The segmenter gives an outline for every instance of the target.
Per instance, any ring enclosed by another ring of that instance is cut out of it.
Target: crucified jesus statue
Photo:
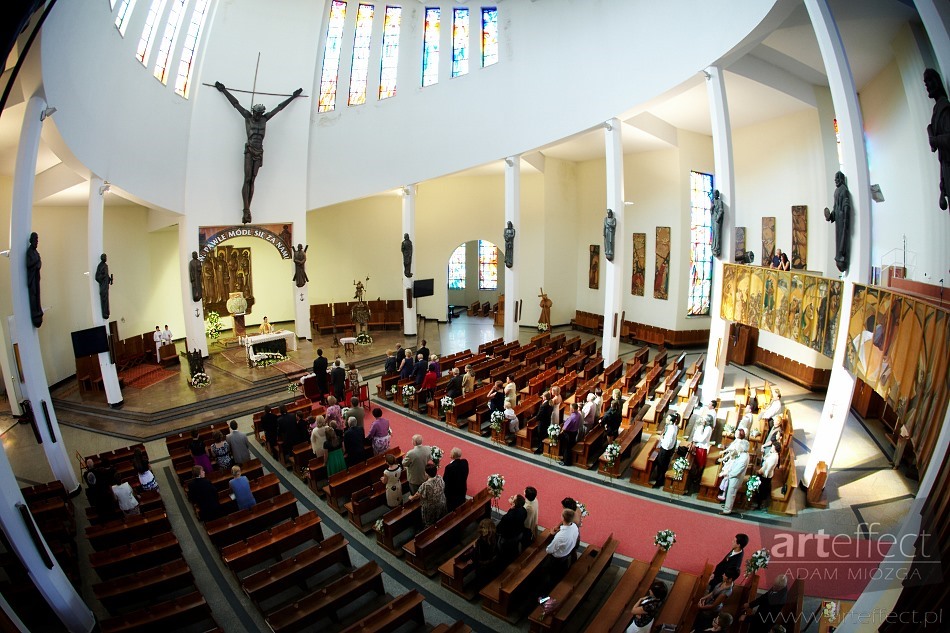
[[[265,107],[261,104],[254,104],[250,111],[244,108],[225,86],[220,82],[215,82],[215,88],[225,96],[231,104],[245,119],[247,138],[245,146],[244,180],[242,188],[243,210],[242,223],[247,224],[251,222],[250,204],[253,197],[255,180],[259,169],[263,162],[263,141],[266,130],[266,123],[279,112],[285,108],[292,100],[301,95],[302,88],[297,89],[293,94],[265,115]]]

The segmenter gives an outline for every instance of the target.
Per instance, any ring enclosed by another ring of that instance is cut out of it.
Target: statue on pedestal
[[[40,255],[37,250],[38,242],[38,233],[32,232],[29,239],[29,246],[26,253],[27,288],[28,292],[32,324],[37,328],[41,327],[43,320],[43,310],[41,305],[40,292],[40,271],[42,264]]]
[[[189,277],[191,285],[192,295],[193,301],[201,301],[203,297],[202,272],[202,265],[198,258],[197,252],[193,250],[189,264]]]
[[[539,325],[544,323],[547,327],[545,329],[550,329],[550,310],[553,305],[553,303],[543,291],[543,287],[542,287],[538,296],[541,300],[540,304],[541,312],[539,318]]]
[[[505,229],[504,230],[505,254],[504,253],[505,261],[505,266],[509,269],[513,267],[513,262],[514,240],[516,233],[516,231],[513,225],[512,221],[508,221]]]
[[[309,247],[308,244],[305,248],[302,244],[298,244],[297,248],[293,253],[293,260],[295,267],[295,271],[293,279],[297,288],[302,288],[309,280],[305,268],[307,257],[306,253]]]
[[[608,208],[606,217],[604,220],[603,232],[604,240],[604,255],[608,261],[613,261],[614,254],[616,226],[617,222],[612,210]]]
[[[850,193],[845,181],[845,175],[840,171],[835,174],[836,188],[834,194],[834,203],[832,211],[825,207],[824,214],[826,220],[835,224],[835,231],[836,237],[835,241],[836,249],[835,262],[839,271],[844,272],[848,270],[849,262],[850,240],[851,202]]]
[[[409,236],[409,232],[404,234],[404,239],[401,244],[401,248],[404,270],[404,275],[407,279],[412,277],[411,267],[412,265],[413,244]]]
[[[927,128],[928,137],[931,151],[937,153],[940,171],[938,204],[942,210],[947,210],[950,197],[950,102],[940,76],[935,69],[928,69],[922,74],[929,97],[935,100],[931,122]]]
[[[722,227],[724,216],[724,208],[720,192],[718,189],[713,192],[713,197],[711,215],[711,250],[713,255],[717,257],[721,256]]]
[[[100,261],[95,274],[95,280],[99,285],[99,291],[102,314],[103,319],[108,319],[110,314],[109,299],[109,287],[113,284],[114,276],[109,274],[107,262],[107,256],[104,252],[100,257]]]

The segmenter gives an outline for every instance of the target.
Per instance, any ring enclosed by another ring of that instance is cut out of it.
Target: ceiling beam
[[[34,192],[33,194],[35,203],[41,203],[44,199],[66,190],[86,181],[86,179],[79,175],[64,163],[61,162],[36,175],[34,185]]]
[[[728,67],[728,71],[752,80],[792,97],[812,107],[817,107],[817,102],[814,91],[815,85],[784,69],[758,57],[753,53],[738,60]]]
[[[643,112],[623,121],[627,124],[660,140],[674,147],[678,147],[678,136],[677,129],[665,121],[648,112]]]

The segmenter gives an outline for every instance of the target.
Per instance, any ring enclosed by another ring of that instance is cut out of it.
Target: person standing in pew
[[[463,379],[459,372],[458,368],[453,368],[451,371],[451,376],[449,381],[446,386],[446,396],[453,399],[461,397],[463,394]]]
[[[624,631],[624,633],[650,633],[653,621],[658,613],[663,602],[668,594],[668,589],[665,583],[661,581],[654,581],[650,587],[647,594],[636,602],[631,610],[632,621]]]
[[[525,508],[525,498],[519,494],[509,497],[510,509],[500,520],[497,526],[498,545],[501,564],[508,565],[519,555],[523,539],[524,525],[527,515]]]
[[[191,440],[188,445],[195,464],[202,467],[206,471],[210,471],[212,468],[205,444],[200,438],[199,430],[194,428],[191,432]]]
[[[206,479],[206,470],[199,465],[195,465],[192,470],[193,476],[188,486],[188,498],[191,503],[198,506],[198,519],[205,522],[219,518],[222,513],[219,503],[217,490],[213,484]]]
[[[393,350],[387,350],[386,354],[387,356],[386,360],[384,364],[384,375],[392,375],[398,371],[398,361]]]
[[[330,379],[332,390],[337,402],[343,402],[345,393],[346,381],[346,371],[343,366],[342,362],[338,358],[334,363],[333,367],[330,372]]]
[[[382,417],[382,412],[381,408],[377,407],[372,410],[374,420],[368,433],[373,449],[374,455],[378,455],[384,453],[389,449],[391,440],[391,428],[388,420]]]
[[[517,401],[518,391],[517,386],[512,375],[508,375],[503,389],[506,399],[510,400],[512,407],[517,406]]]
[[[335,474],[346,470],[346,463],[344,458],[342,441],[336,429],[331,424],[326,431],[326,439],[324,444],[324,448],[327,453],[327,474],[328,478]]]
[[[365,425],[365,409],[360,404],[359,398],[354,396],[350,401],[350,406],[342,413],[347,420],[351,417],[356,417],[359,426],[365,434],[366,430]]]
[[[450,512],[464,503],[467,495],[467,479],[469,472],[469,465],[467,460],[462,458],[462,453],[460,448],[454,447],[450,453],[452,461],[445,466],[443,477],[445,484],[445,492],[448,512]]]
[[[273,411],[271,406],[268,405],[264,407],[264,412],[262,416],[260,426],[264,433],[265,441],[271,453],[276,448],[278,439],[278,416]]]
[[[363,430],[355,417],[350,417],[347,422],[347,428],[343,435],[343,441],[346,465],[351,468],[365,461],[366,457],[364,451],[364,435]]]
[[[772,488],[772,479],[780,458],[782,447],[781,443],[777,441],[773,443],[773,450],[768,452],[765,456],[761,466],[757,472],[761,480],[760,486],[756,492],[756,510],[760,510],[764,509],[768,511],[771,500]]]
[[[537,491],[535,487],[527,486],[524,491],[526,517],[524,524],[523,548],[528,546],[535,541],[537,530],[538,514]]]
[[[325,417],[321,415],[316,418],[313,428],[310,434],[310,441],[312,450],[315,458],[326,457],[326,450],[324,447],[326,439],[326,434],[327,426]]]
[[[597,413],[600,409],[596,403],[596,395],[592,392],[587,394],[586,400],[583,406],[581,413],[582,420],[581,427],[578,432],[578,440],[583,439],[586,435],[593,427],[597,420]]]
[[[541,394],[541,403],[535,418],[537,422],[537,431],[540,443],[547,438],[547,431],[548,427],[551,423],[551,418],[553,411],[553,405],[551,401],[551,394],[548,389]]]
[[[749,536],[743,533],[735,534],[734,544],[732,548],[720,562],[715,567],[712,574],[709,586],[710,591],[716,585],[720,583],[726,571],[730,569],[735,570],[737,574],[741,568],[744,554],[744,548],[749,544]]]
[[[422,519],[425,525],[429,526],[433,525],[447,513],[444,480],[438,474],[436,465],[429,461],[425,466],[426,480],[418,487],[417,492],[410,496],[410,501],[420,499]]]
[[[473,558],[476,564],[476,581],[479,586],[484,585],[498,574],[499,561],[498,554],[498,542],[495,524],[490,518],[484,518],[478,525],[478,535],[475,542]]]
[[[617,439],[622,420],[621,412],[618,400],[612,400],[610,406],[607,411],[600,420],[600,424],[604,427],[608,444],[612,443]]]
[[[317,357],[313,363],[312,370],[316,377],[317,390],[321,399],[324,395],[328,393],[328,360],[323,355],[323,350],[318,348],[317,353]]]
[[[284,455],[289,454],[292,448],[298,441],[298,428],[296,416],[288,411],[286,405],[280,405],[280,416],[278,422],[278,439],[283,445]]]
[[[494,384],[488,394],[488,408],[490,412],[503,411],[504,409],[505,396],[502,382],[498,379]]]
[[[476,379],[472,365],[469,364],[465,366],[465,373],[462,380],[462,395],[466,395],[471,393],[475,390]]]
[[[666,473],[673,455],[678,443],[677,436],[679,428],[680,415],[675,412],[668,414],[665,429],[662,437],[658,445],[659,451],[654,466],[654,473],[655,479],[654,488],[662,488],[665,482]]]
[[[427,346],[427,342],[424,338],[421,343],[421,346],[417,349],[417,353],[422,356],[422,359],[428,364],[430,356],[430,351]]]
[[[381,480],[385,487],[386,495],[386,503],[389,508],[395,508],[403,504],[403,495],[401,479],[403,469],[397,462],[395,456],[387,453],[386,458],[387,467],[383,472]]]
[[[409,484],[411,494],[415,494],[421,485],[426,479],[426,466],[431,459],[431,448],[423,444],[423,437],[417,434],[412,437],[413,444],[413,448],[408,451],[403,458],[402,462],[403,466],[407,471],[407,477]]]
[[[749,633],[769,633],[773,625],[778,619],[779,614],[786,603],[788,578],[784,573],[775,578],[770,589],[750,602],[743,605],[740,611],[739,622],[748,621],[750,626]]]
[[[414,366],[414,358],[410,349],[405,349],[403,357],[399,364],[399,368],[398,368],[400,380],[405,380],[412,377]]]
[[[577,440],[578,430],[581,425],[581,416],[576,401],[570,405],[571,412],[563,422],[561,430],[560,439],[562,459],[558,461],[558,465],[568,466],[572,466],[573,462],[573,448]]]
[[[230,431],[225,438],[230,447],[232,456],[236,464],[242,465],[251,459],[250,454],[248,441],[246,435],[238,430],[238,424],[236,420],[231,420],[229,423]]]
[[[229,482],[229,488],[231,492],[231,496],[235,501],[239,510],[246,510],[256,505],[256,501],[251,490],[247,477],[243,475],[240,466],[235,465],[231,469],[232,478]]]
[[[570,567],[572,560],[571,555],[578,543],[579,537],[578,529],[574,522],[575,514],[573,510],[566,508],[562,512],[562,522],[558,527],[553,539],[546,548],[547,557],[545,558],[544,567],[546,582],[544,587],[547,592],[562,579]]]
[[[412,371],[412,377],[417,391],[421,390],[428,368],[428,364],[421,353],[417,353],[415,362]]]

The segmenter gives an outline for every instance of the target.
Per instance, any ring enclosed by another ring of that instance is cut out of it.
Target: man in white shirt
[[[654,465],[655,481],[654,488],[659,488],[663,486],[665,482],[665,476],[674,452],[678,445],[677,436],[679,428],[680,415],[675,412],[668,414],[665,430],[662,437],[659,442],[658,447],[659,451]]]
[[[780,458],[781,450],[781,443],[775,442],[772,449],[764,458],[761,466],[758,471],[759,476],[761,481],[760,486],[756,494],[756,509],[760,511],[763,507],[767,510],[771,500],[772,484],[772,479]]]
[[[724,509],[721,514],[726,515],[732,514],[732,510],[736,496],[742,483],[743,476],[749,463],[749,455],[745,446],[741,446],[736,456],[729,460],[724,469],[723,475],[727,482],[726,496],[724,505]]]
[[[595,424],[599,408],[596,402],[596,396],[593,392],[587,394],[586,401],[582,409],[582,428],[578,433],[578,439],[583,438],[586,434]]]
[[[166,324],[161,334],[162,345],[168,345],[172,344],[173,339],[173,335],[167,324]]]
[[[161,357],[160,352],[160,348],[162,345],[162,333],[159,327],[157,325],[153,334],[153,341],[155,345],[156,357],[156,362],[160,364]]]
[[[766,419],[770,420],[781,414],[784,410],[784,406],[782,402],[780,391],[776,388],[772,388],[772,398],[769,404],[759,417],[762,419]]]
[[[737,427],[745,430],[748,435],[752,421],[752,411],[751,406],[747,405],[744,410],[744,414],[740,420]]]
[[[562,512],[562,523],[559,527],[553,539],[546,548],[547,555],[548,586],[553,586],[566,572],[570,566],[571,560],[570,556],[578,542],[579,534],[578,529],[574,522],[575,511],[565,508]]]

